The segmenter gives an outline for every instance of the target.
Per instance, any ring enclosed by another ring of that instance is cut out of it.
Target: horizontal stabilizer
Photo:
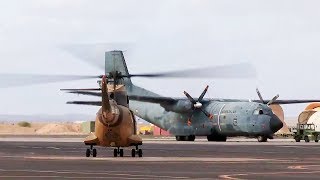
[[[132,135],[128,137],[128,143],[134,145],[142,145],[142,138],[140,136],[136,135]]]
[[[98,145],[99,143],[99,141],[97,137],[94,133],[91,132],[91,134],[85,138],[84,143],[87,145]]]

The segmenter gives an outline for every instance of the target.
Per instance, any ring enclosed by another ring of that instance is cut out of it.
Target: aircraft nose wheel
[[[116,149],[114,149],[114,157],[117,157],[119,155],[121,157],[125,156],[124,155],[124,153],[123,149],[120,149],[119,147]]]
[[[93,148],[92,144],[90,147],[90,149],[89,147],[86,151],[86,157],[90,157],[91,154],[94,158],[95,157],[97,156],[97,150]]]
[[[137,145],[136,149],[132,149],[131,153],[133,158],[134,156],[135,158],[136,154],[138,154],[139,157],[142,157],[143,153],[142,154],[142,149],[139,149]]]

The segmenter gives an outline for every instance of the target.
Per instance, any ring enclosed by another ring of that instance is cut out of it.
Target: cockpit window
[[[256,115],[260,115],[264,114],[263,110],[261,109],[256,109],[253,114]]]

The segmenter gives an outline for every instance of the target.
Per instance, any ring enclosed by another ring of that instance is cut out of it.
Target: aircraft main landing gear
[[[188,136],[176,136],[176,141],[195,141],[195,135],[190,135]]]
[[[212,135],[208,135],[207,138],[208,141],[222,142],[226,142],[227,138],[226,136],[215,134],[210,134]]]
[[[258,142],[267,142],[268,138],[269,137],[263,136],[261,136],[261,135],[257,137]]]
[[[86,157],[90,157],[91,154],[94,158],[95,157],[97,156],[97,151],[94,147],[93,149],[93,145],[90,145],[90,149],[89,147],[86,151]]]
[[[116,156],[120,155],[118,156],[123,157],[124,153],[123,149],[120,149],[120,147],[116,148],[118,149],[114,149],[114,157],[118,157]]]
[[[136,152],[140,158],[141,156],[142,158],[143,152],[142,154],[142,149],[139,149],[137,145],[136,148],[137,149],[132,149],[131,153],[132,157],[135,157],[136,156]]]

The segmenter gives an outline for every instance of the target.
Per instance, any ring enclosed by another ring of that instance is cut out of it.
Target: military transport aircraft
[[[273,134],[282,128],[283,124],[268,105],[275,104],[285,104],[315,102],[319,102],[320,100],[277,100],[279,94],[270,100],[264,100],[257,89],[259,100],[219,99],[208,99],[204,97],[208,89],[208,85],[204,90],[202,94],[197,98],[193,98],[186,92],[184,92],[187,98],[182,98],[164,97],[135,85],[131,81],[131,77],[146,77],[150,78],[161,77],[187,77],[194,72],[200,70],[191,70],[162,73],[142,74],[129,74],[122,51],[111,51],[105,53],[105,74],[115,73],[115,79],[123,81],[127,89],[130,101],[130,109],[134,111],[137,116],[167,131],[176,136],[176,141],[194,141],[196,136],[206,136],[209,141],[226,141],[229,136],[241,136],[256,137],[259,142],[266,142],[268,138],[273,138]],[[233,78],[234,77],[248,77],[252,75],[252,69],[246,64],[239,64],[237,65],[225,66],[212,69],[214,76]],[[68,93],[96,96],[101,96],[101,93],[84,90],[69,90]],[[98,106],[102,103],[98,101],[72,101],[68,104],[96,105]],[[235,69],[244,69],[238,74],[233,74]]]
[[[136,77],[143,77],[152,78],[163,77],[168,78],[172,77],[179,78],[195,77],[232,78],[245,78],[252,77],[255,73],[251,65],[246,63],[240,64],[201,69],[186,70],[162,73],[140,74],[129,74],[122,51],[110,51],[105,53],[104,67],[105,71],[103,75],[86,76],[68,75],[45,75],[11,74],[0,74],[2,87],[8,87],[32,84],[40,84],[54,82],[95,78],[101,78],[107,75],[111,75],[116,86],[120,82],[126,86],[126,90],[128,94],[129,108],[133,111],[135,115],[167,131],[176,136],[176,141],[194,141],[196,136],[206,136],[209,141],[226,141],[229,136],[245,136],[258,138],[258,142],[265,142],[269,138],[283,126],[283,124],[268,105],[279,104],[305,103],[312,102],[320,102],[320,100],[277,100],[278,95],[270,100],[264,100],[257,89],[259,100],[219,99],[212,99],[204,98],[208,88],[207,86],[198,98],[193,98],[185,91],[186,98],[182,98],[164,97],[152,92],[137,86],[132,83],[131,78]],[[101,92],[92,91],[89,89],[68,89],[68,93],[96,96],[102,97]],[[102,101],[72,101],[68,104],[92,105],[101,106]],[[110,98],[118,102],[120,97],[110,92]]]

